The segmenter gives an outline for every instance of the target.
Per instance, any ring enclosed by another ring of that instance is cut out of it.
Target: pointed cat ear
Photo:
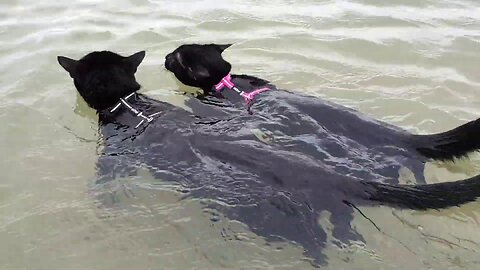
[[[137,70],[137,68],[143,60],[145,56],[145,51],[140,51],[128,57],[123,60],[124,61],[128,63],[133,66],[135,71]]]
[[[73,78],[76,72],[78,64],[78,61],[67,57],[62,56],[58,56],[57,59],[60,65],[68,72],[69,72],[70,76]]]
[[[233,45],[231,44],[213,44],[217,49],[220,53],[223,53],[223,51]]]

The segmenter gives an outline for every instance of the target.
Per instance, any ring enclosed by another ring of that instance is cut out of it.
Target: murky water
[[[236,43],[224,55],[233,64],[235,73],[245,73],[269,79],[282,88],[299,90],[355,108],[371,116],[403,127],[418,133],[438,132],[480,117],[480,5],[479,1],[457,0],[415,1],[411,0],[380,1],[374,0],[289,1],[285,0],[263,1],[122,0],[42,1],[3,0],[0,4],[0,172],[0,269],[217,269],[221,268],[250,269],[311,269],[300,248],[290,243],[267,243],[239,222],[225,219],[212,223],[197,200],[184,200],[171,188],[146,174],[134,180],[120,179],[106,191],[92,189],[98,148],[96,114],[78,97],[71,81],[55,60],[58,54],[78,58],[93,50],[112,50],[126,55],[141,50],[147,50],[147,57],[136,75],[146,94],[180,105],[186,97],[178,93],[179,87],[173,77],[160,67],[165,54],[183,43]],[[367,242],[340,246],[329,236],[327,269],[480,269],[479,203],[471,203],[460,208],[422,212],[394,210],[388,207],[362,208],[363,212],[382,229],[378,231],[358,213],[352,223]],[[426,173],[429,182],[457,179],[479,173],[478,156],[473,154],[470,160],[429,164]],[[111,205],[97,203],[97,191],[113,197]],[[327,212],[318,220],[322,226],[329,228]],[[409,179],[408,172],[402,172],[402,179]]]

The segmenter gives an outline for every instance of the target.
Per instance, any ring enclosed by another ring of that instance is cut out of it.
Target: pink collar
[[[218,92],[225,88],[231,89],[238,93],[238,94],[242,96],[247,104],[248,105],[253,101],[255,96],[260,93],[270,90],[270,88],[266,87],[260,88],[248,93],[245,93],[245,92],[238,89],[232,81],[231,74],[229,73],[223,78],[222,78],[220,82],[214,86],[215,90]]]
[[[223,78],[222,78],[220,82],[214,86],[215,90],[218,92],[219,92],[224,88],[232,89],[235,85],[231,80],[231,74],[229,73]]]

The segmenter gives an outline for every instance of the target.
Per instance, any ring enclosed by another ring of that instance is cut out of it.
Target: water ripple
[[[368,0],[270,1],[248,0],[217,1],[213,0],[106,0],[53,1],[3,0],[0,4],[0,103],[0,147],[5,158],[0,164],[3,175],[0,187],[0,242],[6,247],[0,255],[0,268],[10,269],[35,267],[49,269],[69,268],[73,265],[86,269],[187,268],[272,268],[277,267],[307,269],[311,266],[302,255],[302,250],[293,244],[268,243],[256,236],[244,225],[203,209],[199,200],[181,200],[182,187],[164,185],[148,175],[142,175],[135,184],[120,179],[117,185],[93,192],[87,190],[94,174],[97,146],[96,116],[77,95],[68,76],[55,61],[58,54],[78,58],[93,50],[113,50],[126,55],[141,50],[147,50],[147,57],[137,73],[145,92],[180,104],[184,100],[175,93],[179,85],[161,66],[164,55],[183,43],[236,43],[223,54],[232,64],[235,72],[256,75],[270,80],[280,87],[308,93],[352,107],[372,116],[420,133],[439,132],[480,116],[480,53],[480,3],[475,0],[402,0],[388,1]],[[365,268],[406,269],[460,267],[476,270],[478,262],[478,215],[475,203],[453,211],[418,213],[392,212],[387,207],[363,210],[393,237],[381,234],[362,218],[355,219],[353,224],[367,239],[366,247],[355,243],[340,248],[327,230],[330,247],[326,251],[331,269]],[[475,171],[475,165],[464,164],[454,170],[453,165],[437,164],[427,171],[427,179],[457,179]],[[92,197],[109,199],[109,205],[93,201]],[[322,227],[328,228],[328,218],[321,218]]]

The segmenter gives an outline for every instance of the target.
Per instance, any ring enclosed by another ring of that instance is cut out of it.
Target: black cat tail
[[[471,152],[480,149],[480,118],[460,126],[451,130],[441,133],[429,135],[413,135],[413,143],[419,153],[428,158],[440,160],[448,160],[464,156]]]
[[[378,203],[400,208],[420,210],[433,209],[439,209],[457,206],[474,201],[480,196],[480,175],[471,178],[459,181],[420,185],[393,185],[374,182],[360,182],[359,184],[363,185],[363,193],[359,195],[364,199]]]

